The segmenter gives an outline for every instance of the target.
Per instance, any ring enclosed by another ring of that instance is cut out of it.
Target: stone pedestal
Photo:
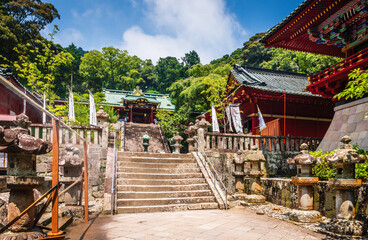
[[[196,124],[198,128],[197,132],[198,140],[199,143],[203,150],[207,147],[205,145],[206,143],[204,133],[205,135],[205,133],[211,125],[208,121],[205,120],[205,116],[203,115],[199,116],[200,119]]]
[[[312,168],[313,164],[316,164],[321,162],[319,158],[314,157],[311,155],[309,153],[307,144],[303,143],[300,147],[301,151],[299,155],[295,156],[292,160],[291,158],[287,159],[288,164],[292,164],[297,166],[297,176],[292,178],[292,183],[298,186],[298,210],[293,210],[290,215],[290,220],[299,222],[308,223],[312,223],[317,222],[322,220],[322,216],[318,211],[314,211],[313,200],[314,193],[313,186],[318,183],[318,178],[312,176]]]
[[[193,152],[197,150],[196,143],[194,136],[196,136],[198,128],[197,126],[192,123],[190,123],[188,128],[183,132],[188,135],[187,141],[188,143],[188,149],[189,153]]]
[[[244,185],[244,178],[246,175],[245,171],[244,170],[244,165],[245,161],[243,156],[243,152],[239,150],[235,155],[234,153],[233,162],[234,166],[234,170],[232,174],[234,176],[235,180],[235,189],[237,193],[244,193],[245,188]]]
[[[250,179],[250,185],[249,187],[250,191],[250,195],[247,196],[245,200],[246,201],[250,203],[264,203],[265,201],[265,197],[261,195],[261,181],[260,179],[263,174],[261,167],[261,164],[266,161],[262,152],[262,151],[258,150],[256,146],[253,146],[252,149],[245,154],[245,162],[247,162],[249,168],[246,173],[247,175]]]
[[[16,118],[15,124],[17,128],[11,129],[4,129],[0,126],[0,151],[8,153],[8,163],[7,167],[8,171],[7,183],[7,187],[10,191],[8,207],[8,222],[12,221],[15,218],[29,206],[34,202],[33,188],[43,184],[44,178],[36,176],[36,155],[51,152],[51,143],[30,136],[28,128],[30,123],[27,116],[23,114],[19,114]],[[8,229],[12,232],[3,234],[0,236],[0,240],[5,239],[34,239],[44,237],[42,233],[32,229],[33,227],[35,215],[35,209],[32,208]]]
[[[172,139],[175,143],[174,145],[175,149],[174,153],[179,154],[180,154],[180,149],[182,145],[181,146],[181,142],[183,139],[179,134],[179,132],[176,132],[176,134]]]
[[[60,177],[60,181],[62,184],[62,189],[66,189],[82,175],[83,163],[84,163],[83,159],[83,155],[80,150],[72,145],[67,145],[61,150],[59,167]],[[60,202],[63,202],[67,205],[77,205],[80,197],[81,185],[83,183],[79,183],[70,189],[60,198]]]
[[[336,190],[336,220],[332,220],[327,227],[329,230],[339,234],[345,234],[352,231],[351,230],[352,223],[356,228],[358,225],[364,226],[354,219],[355,215],[355,202],[354,189],[360,187],[362,183],[361,179],[355,179],[355,164],[364,162],[368,159],[363,155],[361,155],[354,149],[350,143],[352,139],[348,136],[344,136],[341,140],[342,146],[331,155],[326,156],[326,162],[336,164],[336,179],[329,179],[329,185]],[[363,231],[363,227],[362,229],[355,229],[355,234]]]

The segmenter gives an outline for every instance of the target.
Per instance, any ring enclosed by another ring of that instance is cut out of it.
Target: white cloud
[[[147,11],[146,15],[152,24],[157,29],[152,29],[160,34],[151,35],[145,32],[138,26],[134,26],[125,31],[123,35],[123,41],[120,47],[129,51],[130,54],[133,54],[145,59],[151,59],[155,62],[161,57],[171,56],[180,57],[191,50],[195,50],[201,58],[202,63],[207,63],[214,59],[229,53],[241,46],[241,42],[236,41],[236,36],[246,34],[240,25],[232,15],[226,11],[224,0],[145,0],[144,3],[147,7]]]

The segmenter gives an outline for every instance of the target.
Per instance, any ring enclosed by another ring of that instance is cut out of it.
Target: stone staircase
[[[125,124],[125,152],[144,152],[142,144],[142,138],[146,131],[151,138],[149,147],[148,148],[148,152],[153,153],[163,153],[167,152],[163,143],[163,137],[161,133],[159,125],[149,124],[128,123]]]
[[[191,155],[177,154],[137,153],[122,152],[118,152],[117,175],[117,209],[118,213],[131,213],[148,212],[171,211],[202,209],[217,209],[219,206],[196,161]]]

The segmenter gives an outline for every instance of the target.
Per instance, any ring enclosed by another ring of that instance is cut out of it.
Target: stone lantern
[[[196,145],[194,137],[197,133],[198,127],[192,123],[190,123],[188,128],[183,132],[188,135],[187,141],[188,143],[188,150],[189,152],[193,152],[196,151]]]
[[[105,122],[106,124],[110,118],[110,116],[104,111],[103,106],[100,106],[98,111],[96,113],[97,122],[98,126],[103,126]]]
[[[235,178],[235,189],[237,193],[243,193],[244,191],[244,178],[246,175],[244,168],[245,161],[243,156],[243,152],[240,150],[238,150],[238,152],[234,154],[233,161],[234,165],[234,169],[233,173],[232,173]]]
[[[293,210],[290,215],[290,220],[301,222],[307,222],[309,223],[321,221],[322,217],[319,211],[313,211],[313,199],[314,191],[313,186],[318,183],[318,177],[312,177],[312,168],[313,164],[320,164],[321,160],[309,154],[308,147],[307,143],[303,143],[300,147],[301,151],[298,155],[293,158],[286,159],[288,164],[292,164],[297,166],[297,176],[292,178],[292,183],[298,186],[298,194],[299,206],[298,204],[299,211]]]
[[[340,148],[334,151],[333,155],[325,156],[328,163],[336,164],[336,179],[329,179],[329,185],[336,190],[336,218],[327,227],[328,230],[341,234],[354,235],[362,235],[363,231],[363,224],[359,221],[348,221],[355,218],[355,203],[354,190],[362,185],[361,179],[355,179],[355,164],[362,163],[368,159],[364,155],[360,155],[357,150],[353,149],[351,143],[351,137],[345,135],[341,140],[342,144]],[[355,229],[353,233],[351,229]]]
[[[249,168],[246,173],[250,179],[250,184],[249,189],[250,195],[247,195],[246,200],[247,202],[254,203],[264,203],[265,201],[265,197],[261,195],[261,181],[260,179],[263,174],[261,167],[261,164],[265,162],[266,161],[262,151],[258,150],[257,146],[253,146],[251,150],[246,153],[245,158],[245,162],[247,162]]]
[[[63,183],[63,187],[64,189],[68,187],[80,177],[82,173],[83,169],[83,156],[80,150],[72,145],[66,145],[64,149],[61,152],[60,156],[59,171],[61,176],[60,178],[60,182]],[[77,205],[80,194],[80,183],[69,190],[62,197],[62,199],[66,205]]]
[[[142,138],[143,142],[142,144],[144,148],[144,152],[148,152],[149,142],[149,141],[151,138],[149,136],[147,131],[146,131],[144,136]]]
[[[176,132],[176,135],[171,139],[175,142],[174,146],[175,148],[175,152],[173,153],[180,154],[180,149],[182,145],[181,146],[181,142],[183,139],[179,134],[179,132]]]
[[[36,173],[36,155],[45,154],[51,151],[52,147],[52,143],[31,136],[28,128],[30,124],[28,117],[24,114],[16,115],[16,120],[14,123],[17,128],[11,129],[4,129],[0,126],[0,151],[8,153],[7,175],[7,186],[10,190],[8,209],[8,220],[9,222],[15,218],[30,205],[35,201],[34,196],[33,189],[44,182],[44,177],[38,177]],[[8,229],[12,232],[0,235],[0,239],[31,239],[44,238],[43,233],[32,229],[33,227],[35,214],[35,209],[32,208]]]
[[[205,138],[204,133],[207,132],[208,128],[212,126],[211,125],[207,120],[206,122],[205,117],[206,116],[202,115],[200,116],[199,117],[199,121],[196,122],[196,124],[198,127],[197,133],[198,137],[198,141],[201,146],[202,146],[203,150],[204,150],[206,146],[205,145]]]

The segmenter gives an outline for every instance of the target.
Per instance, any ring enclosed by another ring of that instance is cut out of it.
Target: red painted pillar
[[[257,127],[256,123],[257,119],[256,113],[257,115],[256,105],[253,101],[252,106],[252,135],[255,135],[255,128]]]
[[[133,122],[133,112],[132,111],[133,107],[131,104],[130,109],[130,114],[129,118],[130,122]]]
[[[153,112],[153,107],[151,107],[150,118],[150,123],[153,123],[154,119]]]

